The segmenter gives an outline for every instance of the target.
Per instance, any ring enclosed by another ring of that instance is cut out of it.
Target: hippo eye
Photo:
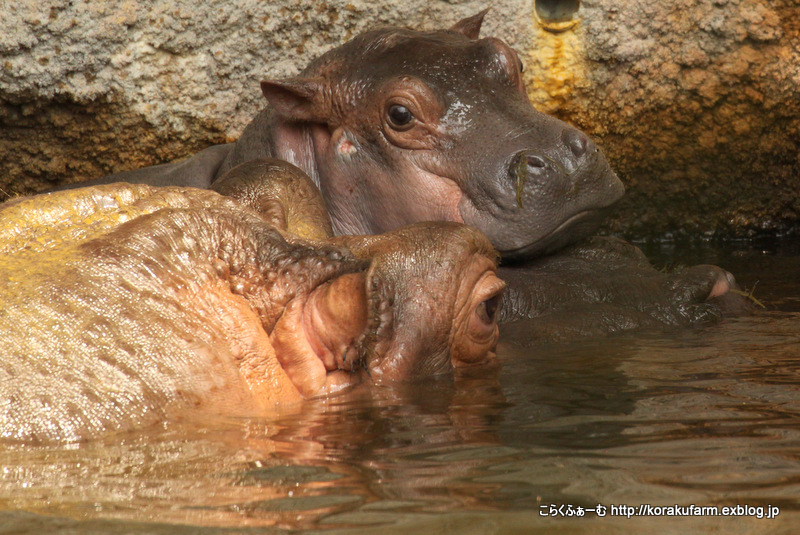
[[[481,320],[488,324],[494,323],[500,300],[500,295],[498,294],[480,303],[476,309],[476,313]]]
[[[404,130],[409,127],[414,119],[414,116],[408,108],[399,104],[392,104],[388,110],[388,114],[390,125],[394,128]]]

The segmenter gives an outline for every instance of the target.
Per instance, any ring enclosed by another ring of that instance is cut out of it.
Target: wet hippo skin
[[[173,418],[215,415],[256,415],[305,398],[334,392],[360,382],[398,381],[492,363],[498,334],[494,311],[504,284],[495,276],[496,262],[489,240],[471,228],[453,223],[429,223],[375,237],[357,256],[338,246],[300,238],[286,231],[286,211],[276,219],[279,228],[241,204],[208,190],[116,184],[24,198],[0,206],[0,439],[27,442],[87,439],[109,431],[134,429]],[[421,294],[414,284],[427,288]]]
[[[501,323],[521,322],[529,337],[538,340],[561,340],[604,335],[631,329],[671,326],[687,326],[713,322],[723,317],[749,313],[751,308],[743,297],[729,291],[738,288],[733,275],[716,266],[702,265],[669,272],[656,270],[637,247],[618,239],[609,237],[590,237],[549,255],[499,269],[499,275],[508,285],[499,305]],[[322,196],[309,177],[299,169],[280,159],[251,160],[236,167],[212,185],[212,189],[245,204],[280,226],[286,226],[293,232],[347,247],[356,254],[363,250],[368,257],[368,245],[379,238],[368,236],[332,236]]]
[[[296,165],[318,187],[330,218],[330,231],[339,236],[376,234],[414,222],[432,220],[464,222],[484,231],[510,270],[502,271],[513,287],[506,297],[506,319],[527,319],[569,309],[566,326],[576,323],[578,313],[586,326],[604,325],[571,330],[577,335],[619,331],[649,325],[682,325],[713,316],[684,312],[714,307],[706,301],[729,286],[722,269],[702,269],[693,271],[693,292],[673,292],[669,285],[685,285],[681,276],[659,273],[637,256],[619,256],[613,243],[597,239],[581,247],[594,249],[593,260],[571,258],[577,250],[564,248],[593,234],[606,211],[622,196],[624,189],[597,146],[581,131],[533,109],[519,75],[522,67],[517,54],[498,38],[478,38],[484,12],[442,31],[425,32],[393,28],[368,32],[319,57],[295,78],[263,81],[260,86],[270,105],[253,120],[236,143],[212,147],[185,161],[103,177],[100,182],[123,180],[161,185],[178,184],[216,187],[226,173],[240,164],[271,157]],[[580,282],[582,291],[562,291],[570,279]],[[263,210],[268,217],[278,216],[274,205]],[[536,305],[558,302],[554,309]]]
[[[415,222],[433,220],[460,221],[482,230],[505,259],[535,257],[594,232],[605,210],[623,196],[623,186],[594,142],[576,128],[532,108],[521,78],[522,65],[516,52],[498,38],[478,38],[484,11],[445,30],[427,32],[390,28],[367,32],[317,58],[295,78],[261,81],[261,88],[269,103],[244,131],[237,143],[212,147],[187,160],[103,177],[94,183],[126,182],[207,187],[235,166],[257,158],[275,158],[290,162],[309,175],[322,192],[335,234],[376,234]]]
[[[601,336],[628,330],[647,328],[684,327],[714,323],[723,318],[752,313],[753,307],[742,295],[730,291],[739,289],[732,274],[714,265],[699,265],[668,272],[655,269],[638,247],[613,237],[591,237],[551,255],[533,260],[526,265],[499,269],[499,275],[508,285],[502,301],[500,322],[518,324],[504,326],[503,332],[518,331],[532,341],[574,340],[582,337]]]

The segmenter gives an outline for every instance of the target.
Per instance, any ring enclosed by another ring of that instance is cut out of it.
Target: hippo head
[[[337,234],[376,234],[418,221],[441,220],[467,223],[483,231],[504,259],[524,258],[549,252],[596,230],[603,211],[622,196],[624,189],[597,146],[581,131],[533,109],[522,81],[522,64],[516,52],[498,38],[477,38],[485,11],[456,23],[450,30],[427,32],[390,28],[365,33],[316,59],[296,78],[262,81],[262,88],[280,123],[276,137],[279,155],[307,171],[322,190]],[[299,136],[297,126],[311,125]]]
[[[295,302],[290,303],[270,334],[271,341],[284,369],[302,395],[306,397],[326,393],[351,384],[362,371],[375,383],[412,380],[450,372],[454,369],[492,363],[498,336],[497,311],[505,285],[496,275],[496,256],[488,239],[474,229],[456,223],[430,222],[408,226],[377,236],[346,236],[333,241],[370,262],[367,271],[342,276],[318,287]]]
[[[494,348],[498,340],[497,314],[505,283],[496,276],[496,254],[487,238],[476,230],[460,224],[445,222],[425,222],[407,226],[378,236],[346,236],[336,240],[360,257],[370,259],[370,268],[367,275],[367,285],[372,293],[370,308],[374,319],[367,332],[368,357],[365,362],[374,381],[400,378],[415,378],[441,374],[451,369],[490,363],[494,358]]]

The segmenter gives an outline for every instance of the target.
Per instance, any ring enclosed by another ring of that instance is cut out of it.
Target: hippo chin
[[[211,191],[116,184],[22,199],[0,206],[0,343],[0,439],[28,442],[87,439],[112,430],[127,430],[194,414],[257,415],[281,405],[334,392],[366,380],[376,383],[410,379],[493,362],[497,339],[496,306],[505,284],[497,278],[492,245],[478,231],[452,223],[430,223],[373,237],[354,254],[339,246],[298,238],[236,202]]]
[[[425,32],[390,27],[365,33],[317,58],[295,78],[262,81],[261,88],[270,105],[250,123],[237,143],[212,147],[185,161],[105,177],[94,183],[122,181],[152,184],[207,187],[237,165],[258,158],[277,158],[294,164],[310,176],[322,192],[336,234],[377,234],[419,221],[438,220],[464,222],[484,232],[504,259],[522,259],[547,253],[594,232],[605,210],[621,197],[625,189],[596,145],[581,131],[533,109],[522,82],[522,64],[516,52],[498,38],[478,38],[485,11],[445,30]]]

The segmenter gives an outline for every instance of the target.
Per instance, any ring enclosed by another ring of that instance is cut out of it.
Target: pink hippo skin
[[[292,209],[278,208],[272,220],[210,190],[118,184],[74,190],[12,201],[0,207],[0,440],[34,442],[83,440],[112,431],[135,429],[176,417],[186,418],[213,415],[257,415],[306,398],[334,393],[360,382],[398,381],[493,363],[497,337],[496,308],[505,284],[496,277],[496,256],[488,240],[476,230],[453,223],[427,223],[375,237],[355,255],[345,248],[295,236]],[[301,234],[325,233],[325,229],[299,228]]]

